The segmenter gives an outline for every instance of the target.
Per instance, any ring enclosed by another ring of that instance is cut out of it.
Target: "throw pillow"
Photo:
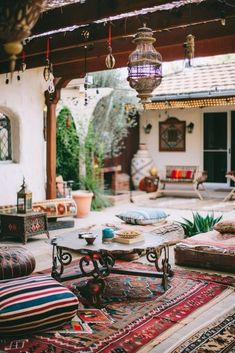
[[[192,179],[193,175],[193,171],[191,170],[186,170],[185,177],[187,179]]]
[[[127,223],[132,224],[144,225],[157,223],[165,219],[168,215],[163,210],[155,208],[142,208],[138,210],[133,210],[121,213],[117,215],[116,216]]]
[[[171,176],[170,177],[174,179],[177,178],[177,170],[173,169],[171,173]]]
[[[1,305],[0,312],[0,335],[13,334],[22,334],[42,331],[43,330],[50,330],[61,326],[72,319],[76,314],[78,306],[78,299],[70,290],[49,276],[47,275],[36,275],[7,280],[0,281],[0,301]]]
[[[229,220],[225,221],[222,221],[214,225],[214,229],[219,232],[223,234],[224,233],[230,233],[235,234],[235,223],[234,221],[230,221]]]

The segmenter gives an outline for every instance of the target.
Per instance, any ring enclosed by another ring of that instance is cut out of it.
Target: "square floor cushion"
[[[35,275],[31,276],[21,277],[16,279],[4,280],[0,281],[0,335],[12,334],[16,335],[49,330],[56,328],[71,320],[76,314],[78,306],[78,299],[70,290],[49,276],[47,275]]]
[[[125,223],[137,225],[146,225],[158,223],[166,219],[168,215],[162,209],[154,208],[138,208],[140,209],[131,210],[117,214],[116,217],[117,217],[124,221]]]

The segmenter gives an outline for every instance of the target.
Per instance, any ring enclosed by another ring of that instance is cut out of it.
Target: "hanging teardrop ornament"
[[[48,59],[46,59],[46,63],[44,69],[43,74],[45,81],[48,81],[50,77],[50,63]]]
[[[27,66],[25,61],[26,55],[24,49],[22,52],[22,60],[20,66],[20,71],[24,72],[26,70]]]
[[[113,55],[112,54],[112,48],[110,47],[107,49],[109,50],[109,54],[106,56],[105,63],[107,68],[109,69],[113,69],[115,65],[115,59]]]
[[[108,52],[109,52],[105,59],[105,64],[108,69],[113,69],[115,65],[115,59],[113,55],[112,54],[112,39],[111,28],[112,30],[111,24],[109,24],[108,33]]]

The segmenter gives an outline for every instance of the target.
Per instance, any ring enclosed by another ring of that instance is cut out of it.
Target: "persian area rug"
[[[188,318],[183,322],[194,320],[197,309],[204,310],[222,300],[234,290],[235,278],[228,276],[224,277],[213,274],[205,274],[193,271],[183,270],[177,270],[169,282],[169,288],[165,293],[162,288],[160,279],[150,278],[141,276],[111,275],[105,279],[106,285],[103,304],[103,309],[95,313],[87,306],[85,301],[81,298],[81,305],[79,309],[86,308],[86,317],[79,316],[79,320],[71,328],[69,324],[55,332],[47,332],[32,336],[7,338],[0,338],[0,350],[11,353],[124,353],[149,352],[158,343],[165,339],[179,328],[183,319]],[[136,268],[146,270],[152,266],[135,263],[121,262],[122,267],[126,266],[130,269]],[[76,288],[77,283],[85,282],[85,278],[63,283],[71,289]]]
[[[203,353],[207,352],[220,353],[235,353],[235,308],[227,313],[218,318],[208,325],[200,329],[195,333],[189,336],[185,337],[183,342],[180,342],[176,348],[172,350],[168,351],[168,353]]]

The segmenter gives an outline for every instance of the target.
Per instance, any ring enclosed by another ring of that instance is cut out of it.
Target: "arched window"
[[[12,158],[11,136],[11,124],[9,119],[5,114],[1,113],[0,114],[0,161],[2,161],[11,160]]]

